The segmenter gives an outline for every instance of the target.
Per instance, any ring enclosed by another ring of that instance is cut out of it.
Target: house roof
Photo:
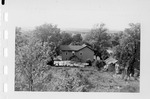
[[[60,49],[64,51],[78,51],[86,47],[90,48],[86,45],[84,44],[82,45],[64,45],[60,46]]]
[[[112,51],[114,50],[109,49],[107,49],[107,51],[109,54],[114,52]]]
[[[113,57],[110,57],[106,59],[105,62],[107,64],[115,63],[119,60],[114,59]]]

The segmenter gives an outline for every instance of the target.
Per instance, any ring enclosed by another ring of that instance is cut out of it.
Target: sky
[[[49,23],[58,25],[58,27],[62,29],[69,28],[91,28],[96,24],[104,23],[108,29],[115,30],[122,30],[125,28],[127,28],[129,23],[141,23],[144,11],[146,11],[144,9],[149,6],[147,2],[149,1],[147,0],[7,0],[6,3],[8,6],[8,11],[10,20],[15,21],[16,26],[25,27],[33,27],[41,25],[45,23]]]

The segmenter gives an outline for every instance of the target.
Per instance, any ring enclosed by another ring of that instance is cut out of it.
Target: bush
[[[103,66],[107,64],[103,61],[101,60],[95,60],[93,64],[93,66],[98,68],[98,70],[101,70],[102,67],[105,67]]]
[[[54,65],[54,61],[52,57],[51,58],[47,63],[47,65],[53,66]]]
[[[92,66],[92,62],[89,58],[88,60],[87,58],[86,63],[88,63],[88,66]]]
[[[100,61],[99,60],[95,60],[93,64],[93,66],[98,68],[99,71],[100,68]]]
[[[137,92],[138,89],[135,87],[128,85],[123,88],[119,90],[121,91],[119,92]]]

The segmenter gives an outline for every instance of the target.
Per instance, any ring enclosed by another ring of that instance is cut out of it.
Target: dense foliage
[[[132,66],[137,69],[139,70],[140,68],[140,24],[130,24],[130,28],[128,28],[124,30],[124,34],[123,34],[121,38],[120,36],[120,43],[117,47],[116,45],[115,51],[115,55],[116,57],[123,66]]]
[[[108,29],[106,27],[105,29],[105,24],[98,24],[91,30],[90,34],[87,35],[85,39],[85,42],[89,43],[95,51],[95,55],[100,57],[101,60],[103,60],[107,58],[108,57],[108,53],[106,52],[107,48],[111,46],[110,39],[110,37],[108,33],[107,34]]]
[[[16,28],[16,36],[15,41],[16,39],[15,50],[15,76],[16,74],[15,79],[16,83],[14,84],[19,84],[16,86],[20,86],[15,90],[33,90],[33,86],[38,80],[36,79],[40,79],[40,78],[44,73],[44,72],[48,70],[48,68],[46,64],[50,59],[51,56],[52,58],[55,54],[56,53],[55,50],[57,46],[58,42],[58,38],[50,38],[51,36],[58,37],[55,35],[59,35],[59,32],[56,31],[59,30],[55,27],[52,27],[50,24],[50,26],[45,28],[43,25],[44,29],[41,27],[36,29],[36,30],[29,33],[23,33],[21,30],[21,28]],[[43,36],[39,36],[40,32],[41,34]],[[25,87],[20,87],[23,86]],[[38,30],[39,32],[37,32]],[[56,33],[53,33],[54,32]]]

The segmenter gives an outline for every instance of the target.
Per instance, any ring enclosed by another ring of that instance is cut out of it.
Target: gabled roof
[[[112,51],[114,50],[109,49],[107,49],[107,51],[109,54],[114,52]]]
[[[105,62],[107,64],[115,63],[119,60],[114,59],[113,57],[110,57],[106,59]]]
[[[60,46],[60,49],[63,51],[78,51],[86,47],[88,47],[89,48],[87,45],[83,44],[84,45],[64,45]],[[90,49],[91,49],[92,48],[90,48]]]

